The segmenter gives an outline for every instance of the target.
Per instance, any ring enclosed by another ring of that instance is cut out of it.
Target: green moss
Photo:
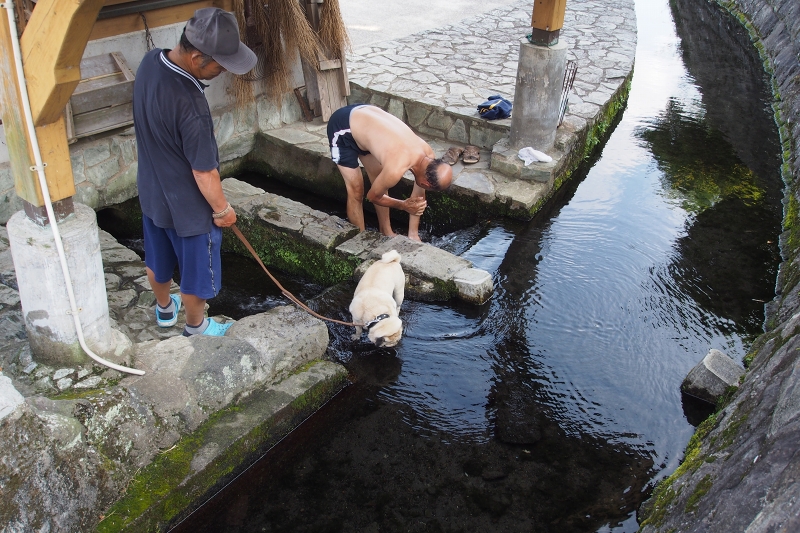
[[[734,440],[738,434],[741,426],[748,420],[748,413],[743,413],[727,425],[721,434],[722,440],[720,447],[721,450],[726,448],[733,444]]]
[[[713,482],[710,475],[706,475],[700,480],[692,493],[687,500],[685,508],[685,512],[692,512],[696,511],[703,496],[710,490],[713,485]]]
[[[716,410],[720,411],[726,407],[732,400],[734,396],[739,389],[737,386],[728,386],[723,393],[717,400],[716,405]]]
[[[242,214],[238,218],[237,225],[256,251],[260,258],[266,266],[273,267],[290,274],[303,276],[323,285],[329,286],[351,278],[355,268],[360,262],[358,258],[341,254],[309,243],[301,238],[274,230],[259,224],[252,217]],[[223,247],[245,256],[252,257],[249,252],[233,233],[225,231],[223,239]]]
[[[212,431],[231,420],[243,407],[235,406],[216,412],[193,433],[184,437],[172,448],[160,454],[146,467],[136,474],[130,482],[123,497],[114,504],[96,528],[97,532],[142,531],[165,530],[193,506],[203,501],[260,457],[267,450],[312,413],[318,409],[347,383],[346,375],[340,374],[331,379],[321,382],[296,399],[291,405],[270,418],[230,445],[221,456],[205,467],[201,473],[191,477],[191,462]]]
[[[642,508],[640,524],[640,530],[647,525],[658,527],[662,525],[668,509],[674,500],[680,493],[680,488],[677,492],[672,487],[676,480],[688,472],[694,472],[703,464],[704,460],[700,455],[702,443],[715,426],[717,421],[717,415],[713,414],[699,425],[686,447],[683,461],[673,474],[659,483],[654,490],[650,503]]]

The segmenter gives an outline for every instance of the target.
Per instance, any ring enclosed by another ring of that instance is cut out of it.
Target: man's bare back
[[[431,147],[398,118],[374,106],[365,105],[346,107],[336,111],[329,122],[328,131],[332,157],[344,179],[348,194],[347,214],[349,220],[363,231],[365,227],[363,216],[363,180],[358,164],[360,160],[372,184],[366,197],[375,205],[381,232],[388,236],[393,236],[389,215],[389,208],[400,209],[410,214],[408,238],[419,240],[418,230],[419,219],[426,207],[425,190],[442,190],[448,187],[452,179],[452,171],[448,165],[437,159]],[[408,169],[414,174],[415,182],[411,196],[403,201],[388,196],[389,189],[397,184]]]

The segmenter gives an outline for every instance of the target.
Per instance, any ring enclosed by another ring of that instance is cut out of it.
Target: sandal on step
[[[444,155],[443,154],[442,160],[446,163],[452,166],[457,163],[464,149],[457,147],[450,147]]]
[[[480,151],[478,147],[470,145],[465,147],[463,153],[462,157],[462,161],[467,164],[477,163],[480,159]]]

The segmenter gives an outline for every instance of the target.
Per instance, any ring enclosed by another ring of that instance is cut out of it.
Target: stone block
[[[387,107],[389,102],[389,98],[385,95],[377,93],[374,93],[370,98],[369,103],[378,107],[385,110]]]
[[[95,209],[99,208],[100,199],[100,195],[96,187],[92,183],[85,181],[76,187],[76,192],[74,198],[77,202],[81,203]]]
[[[265,98],[258,101],[257,105],[258,121],[259,130],[263,132],[269,130],[275,129],[281,127],[281,116],[279,107],[274,104],[271,100]]]
[[[247,133],[230,138],[224,145],[219,145],[219,154],[221,163],[243,158],[253,149],[255,143],[255,139],[254,135]]]
[[[453,280],[457,289],[459,298],[470,303],[481,304],[487,301],[491,296],[493,292],[493,283],[491,275],[486,271],[474,268],[469,268],[459,271],[454,275]]]
[[[235,110],[235,118],[236,126],[235,131],[238,133],[251,133],[255,130],[258,115],[255,101],[238,107]]]
[[[119,161],[116,157],[112,159],[107,159],[99,164],[89,167],[87,159],[87,167],[85,172],[86,178],[98,187],[103,187],[108,180],[120,172],[120,166]]]
[[[402,101],[398,99],[391,99],[388,104],[387,111],[389,113],[396,117],[402,121],[405,119],[404,114],[404,106]]]
[[[470,172],[465,170],[458,174],[452,188],[453,191],[476,197],[482,201],[490,204],[494,199],[495,195],[495,190],[493,182],[482,172]]]
[[[710,403],[715,404],[729,386],[738,386],[740,377],[746,372],[742,367],[721,351],[712,348],[701,362],[692,369],[686,377],[681,385],[682,392]]]
[[[463,144],[467,144],[469,139],[465,124],[463,120],[457,119],[447,133],[447,139],[459,143]]]
[[[86,147],[83,151],[86,167],[93,167],[108,159],[112,156],[109,141],[104,141],[101,143]]]
[[[226,112],[220,118],[218,123],[215,127],[215,135],[218,146],[225,144],[232,136],[234,132],[234,120],[232,112]]]
[[[428,106],[413,102],[406,102],[405,107],[408,119],[408,123],[413,129],[421,126],[432,109]]]
[[[0,376],[0,420],[4,419],[13,413],[18,407],[24,403],[24,398],[14,387],[10,378],[6,376]]]
[[[70,157],[73,174],[73,180],[76,185],[82,183],[86,181],[85,170],[84,156],[83,151],[77,151],[70,154]]]
[[[484,148],[488,148],[492,146],[507,134],[504,132],[489,128],[484,127],[479,123],[474,123],[470,128],[470,144],[472,144]]]
[[[291,124],[300,121],[302,116],[302,111],[297,100],[297,99],[293,93],[287,93],[282,96],[281,109],[281,121],[285,124]]]
[[[103,195],[104,205],[110,205],[119,204],[138,195],[137,180],[138,163],[134,161],[124,172],[107,182]]]
[[[438,130],[445,132],[449,131],[454,122],[453,118],[446,114],[442,112],[437,110],[430,114],[427,119],[427,125]]]
[[[370,92],[351,83],[351,93],[347,100],[349,105],[365,103],[369,102]]]

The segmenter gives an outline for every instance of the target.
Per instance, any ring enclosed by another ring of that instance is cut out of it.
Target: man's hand
[[[232,206],[226,215],[222,217],[213,219],[214,224],[219,227],[222,228],[230,227],[232,225],[237,221],[237,216]]]
[[[403,205],[402,209],[407,212],[411,215],[418,216],[422,215],[427,205],[426,199],[423,197],[411,197],[403,201]]]

